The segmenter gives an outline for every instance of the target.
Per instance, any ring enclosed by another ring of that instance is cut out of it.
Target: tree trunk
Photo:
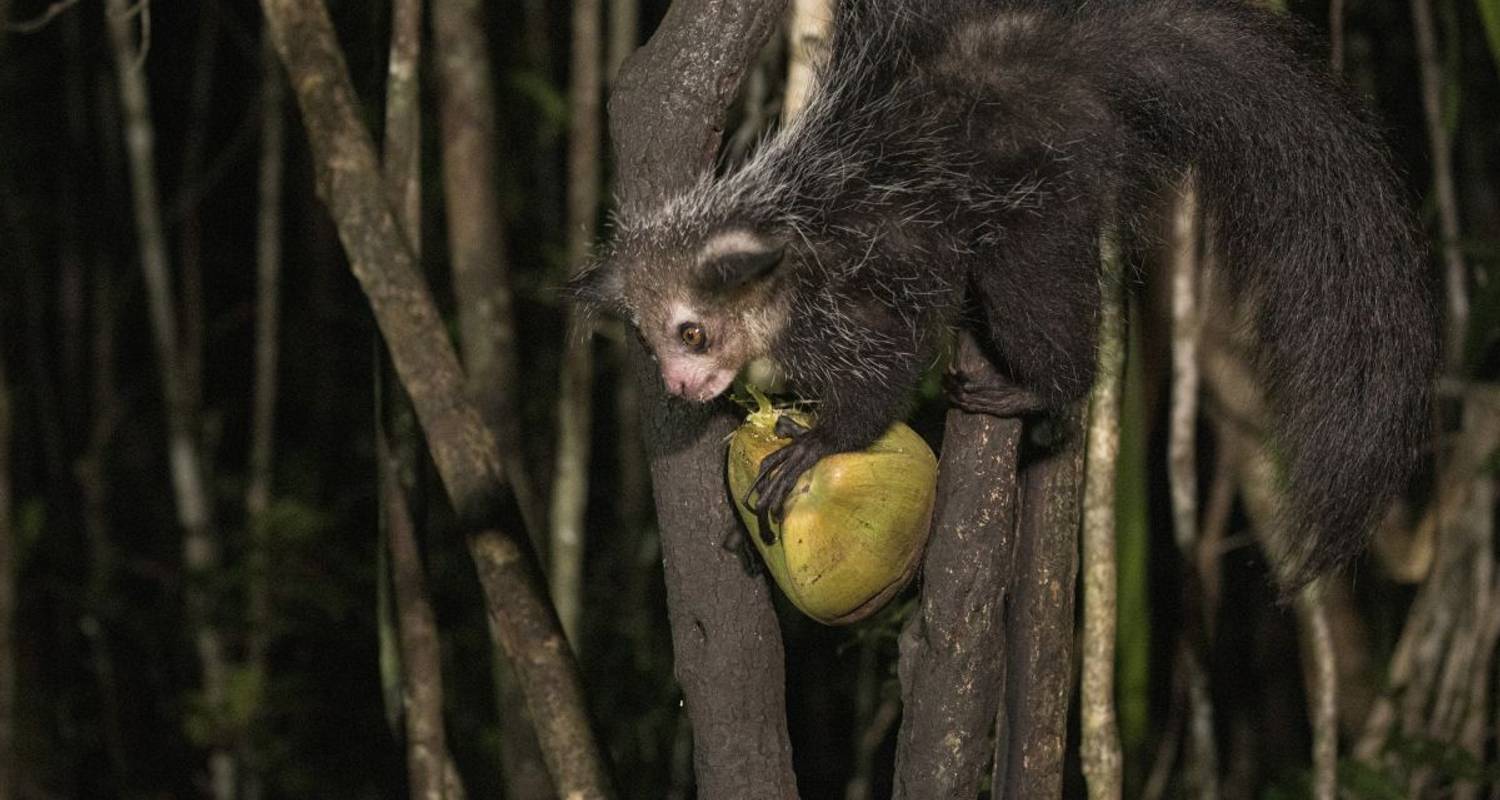
[[[783,654],[779,630],[765,580],[746,575],[738,559],[722,545],[739,531],[724,489],[724,441],[736,423],[723,404],[701,409],[666,403],[659,379],[642,349],[633,347],[662,540],[677,673],[691,721],[699,796],[722,799],[796,796],[785,714]],[[728,106],[747,68],[782,19],[784,0],[677,0],[650,41],[625,63],[618,76],[610,106],[619,195],[634,203],[659,201],[687,187],[715,162]]]

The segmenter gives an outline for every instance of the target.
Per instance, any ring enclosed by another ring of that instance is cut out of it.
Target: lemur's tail
[[[1097,15],[1100,29],[1087,34],[1115,43],[1113,84],[1133,113],[1132,127],[1170,160],[1192,164],[1227,283],[1252,309],[1260,369],[1276,419],[1274,443],[1291,506],[1284,518],[1293,586],[1344,563],[1360,551],[1378,517],[1407,481],[1427,426],[1430,389],[1440,356],[1434,282],[1396,176],[1373,126],[1318,63],[1295,49],[1301,38],[1290,22],[1231,3],[1159,1],[1130,5],[1130,13]]]

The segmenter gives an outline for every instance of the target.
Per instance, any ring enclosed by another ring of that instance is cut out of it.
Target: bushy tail
[[[1396,176],[1374,127],[1318,64],[1296,50],[1300,34],[1282,19],[1234,5],[1160,0],[1132,6],[1094,34],[1108,41],[1139,43],[1112,49],[1113,89],[1133,115],[1131,126],[1168,160],[1193,164],[1224,274],[1237,298],[1252,304],[1260,368],[1275,417],[1274,438],[1291,504],[1285,522],[1293,587],[1357,555],[1383,510],[1408,479],[1428,423],[1429,391],[1439,360],[1439,337],[1433,278]]]

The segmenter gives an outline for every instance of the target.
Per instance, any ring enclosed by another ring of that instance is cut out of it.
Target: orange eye
[[[694,322],[687,322],[679,326],[679,335],[684,344],[695,352],[703,352],[707,346],[707,336],[702,326]]]

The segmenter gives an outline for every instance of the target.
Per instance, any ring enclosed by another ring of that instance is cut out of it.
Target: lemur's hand
[[[772,453],[763,460],[757,477],[750,487],[744,501],[760,518],[760,534],[764,543],[768,545],[775,543],[775,534],[770,525],[772,518],[778,523],[784,518],[784,505],[801,475],[816,464],[823,457],[832,454],[835,450],[819,437],[815,430],[806,428],[788,417],[782,416],[777,421],[775,431],[778,436],[794,439],[791,443]]]

